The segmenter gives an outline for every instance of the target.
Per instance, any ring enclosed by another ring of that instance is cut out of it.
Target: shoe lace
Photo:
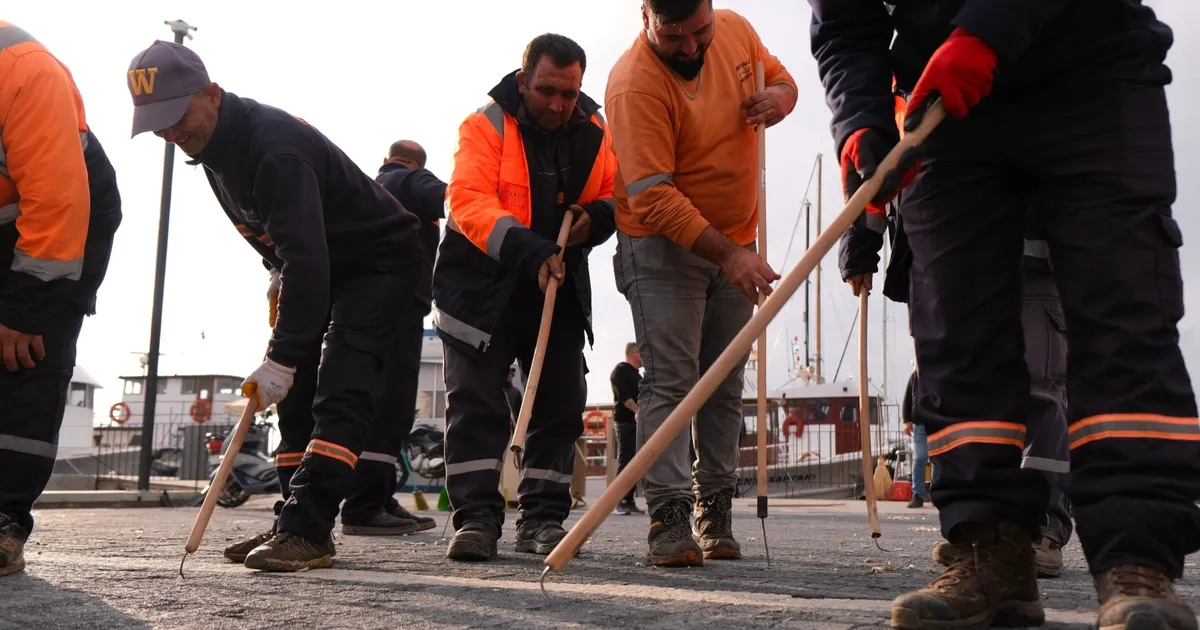
[[[705,498],[700,503],[702,511],[697,520],[708,535],[720,537],[732,535],[730,514],[732,507],[732,497],[724,493],[718,493]]]
[[[1144,570],[1139,567],[1122,567],[1113,571],[1111,575],[1111,581],[1116,591],[1122,594],[1132,596],[1143,596],[1161,599],[1169,597],[1170,592],[1168,586],[1168,582],[1159,574]]]
[[[656,523],[660,523],[667,532],[676,531],[681,538],[684,535],[690,536],[688,529],[690,507],[684,501],[679,501],[670,503],[655,511],[653,515],[653,519]]]

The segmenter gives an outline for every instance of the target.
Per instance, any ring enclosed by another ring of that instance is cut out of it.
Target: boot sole
[[[703,555],[704,559],[721,560],[739,560],[743,558],[740,550],[727,547],[719,547],[711,550],[704,551]]]
[[[1051,579],[1060,577],[1062,572],[1062,567],[1039,567],[1036,568],[1036,574],[1038,578],[1046,578]]]
[[[698,567],[703,566],[703,554],[695,550],[689,550],[682,553],[668,556],[660,556],[648,555],[648,561],[652,566],[663,567]]]
[[[434,529],[437,525],[436,521],[432,519],[424,520],[418,521],[418,526],[416,531],[424,531]]]
[[[893,607],[890,627],[903,630],[949,629],[960,630],[987,630],[991,628],[1022,628],[1042,626],[1045,622],[1045,615],[1041,602],[1021,602],[1012,601],[999,604],[992,610],[985,611],[964,619],[956,620],[935,620],[923,619],[919,612],[901,607]]]
[[[411,534],[422,530],[421,525],[415,524],[407,526],[395,527],[381,527],[349,525],[343,524],[341,529],[342,535],[357,536],[397,536]],[[431,527],[427,527],[423,529],[428,529]]]
[[[10,575],[24,570],[26,565],[24,559],[20,557],[14,564],[0,568],[0,577]]]
[[[1099,630],[1183,630],[1189,627],[1170,623],[1170,619],[1158,613],[1139,611],[1131,614],[1124,622],[1119,624],[1099,626]]]
[[[476,546],[455,547],[454,545],[450,545],[447,550],[446,558],[453,561],[464,562],[485,562],[497,557],[498,553],[495,547],[487,550],[481,550]]]
[[[258,556],[247,556],[244,566],[250,569],[268,572],[295,572],[307,569],[314,569],[331,568],[333,559],[328,554],[311,560],[289,561],[269,559]]]

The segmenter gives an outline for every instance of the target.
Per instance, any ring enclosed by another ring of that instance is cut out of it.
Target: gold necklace
[[[690,100],[695,100],[698,96],[702,84],[703,68],[697,73],[697,85],[693,94],[688,94],[683,84],[680,80],[678,73],[673,70],[671,71],[671,75],[686,97]]]

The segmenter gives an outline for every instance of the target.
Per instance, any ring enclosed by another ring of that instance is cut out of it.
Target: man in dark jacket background
[[[610,381],[614,397],[613,424],[617,432],[617,445],[619,464],[618,473],[625,468],[635,455],[637,447],[637,434],[636,415],[638,411],[637,403],[641,378],[642,363],[639,348],[636,342],[630,342],[625,346],[625,361],[616,365],[610,375]],[[637,506],[635,498],[635,487],[631,489],[615,509],[617,514],[628,515],[633,513],[644,514],[644,510]]]
[[[440,233],[440,220],[444,218],[445,184],[425,168],[426,154],[422,146],[412,140],[399,140],[392,144],[376,178],[377,182],[420,220],[421,247],[423,258],[416,291],[410,308],[401,313],[400,329],[375,395],[375,413],[384,415],[373,422],[369,443],[373,447],[361,453],[350,490],[342,507],[342,532],[347,535],[403,535],[436,527],[434,518],[411,514],[395,499],[397,459],[414,425],[424,331],[424,318],[430,313],[432,270]]]
[[[928,428],[930,453],[939,472],[931,490],[941,521],[947,572],[925,588],[894,600],[891,625],[902,628],[1040,625],[1044,620],[1031,545],[1050,491],[1042,473],[1021,467],[1031,380],[1022,349],[1022,242],[1028,218],[1044,231],[1061,295],[1070,350],[1067,382],[1071,471],[1066,484],[1080,539],[1100,599],[1097,626],[1197,628],[1195,615],[1173,590],[1186,556],[1200,548],[1200,436],[1194,392],[1181,354],[1177,325],[1183,311],[1179,253],[1182,236],[1170,212],[1176,190],[1170,119],[1164,87],[1172,78],[1164,60],[1174,35],[1140,0],[914,0],[886,3],[876,0],[812,0],[811,44],[832,113],[837,153],[854,166],[845,192],[851,195],[897,141],[892,82],[908,99],[904,127],[913,130],[939,96],[948,116],[919,149],[920,167],[890,181],[910,181],[900,208],[912,253],[911,325],[920,373],[915,412]]]
[[[515,357],[524,375],[529,373],[547,286],[552,277],[562,283],[557,295],[543,370],[529,426],[518,489],[517,552],[548,554],[566,533],[561,524],[569,514],[576,439],[583,433],[582,415],[586,400],[584,339],[591,340],[591,291],[587,259],[589,251],[609,238],[615,230],[612,195],[615,162],[607,128],[596,103],[580,92],[587,57],[574,40],[548,33],[529,42],[520,69],[507,75],[489,93],[491,100],[462,123],[447,195],[449,223],[437,257],[433,286],[435,326],[444,343],[448,427],[446,432],[447,484],[456,532],[446,553],[453,560],[488,560],[496,555],[506,503],[498,488],[505,449],[511,433],[511,413],[504,394],[505,377]],[[561,264],[556,238],[566,212],[576,216]]]
[[[276,572],[330,567],[335,552],[331,536],[334,521],[374,418],[373,394],[400,327],[397,315],[411,305],[422,263],[418,221],[320,132],[292,114],[228,92],[211,81],[197,53],[173,42],[157,41],[131,60],[128,84],[134,104],[134,134],[150,131],[181,148],[203,170],[224,212],[269,269],[279,270],[278,316],[263,364],[243,382],[242,392],[256,400],[259,410],[278,403],[282,439],[275,459],[285,499],[269,538],[244,558],[246,567]],[[143,91],[135,77],[154,73],[154,88]]]

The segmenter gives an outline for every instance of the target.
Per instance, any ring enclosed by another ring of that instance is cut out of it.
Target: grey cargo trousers
[[[752,316],[754,304],[729,282],[719,267],[661,236],[632,237],[618,231],[613,270],[617,288],[630,304],[636,337],[645,371],[639,394],[638,449],[657,430]],[[735,487],[743,416],[743,373],[748,352],[693,418],[692,429],[696,455],[694,462],[690,459],[688,434],[681,432],[644,476],[642,482],[650,514],[667,500],[684,500],[690,503]]]

